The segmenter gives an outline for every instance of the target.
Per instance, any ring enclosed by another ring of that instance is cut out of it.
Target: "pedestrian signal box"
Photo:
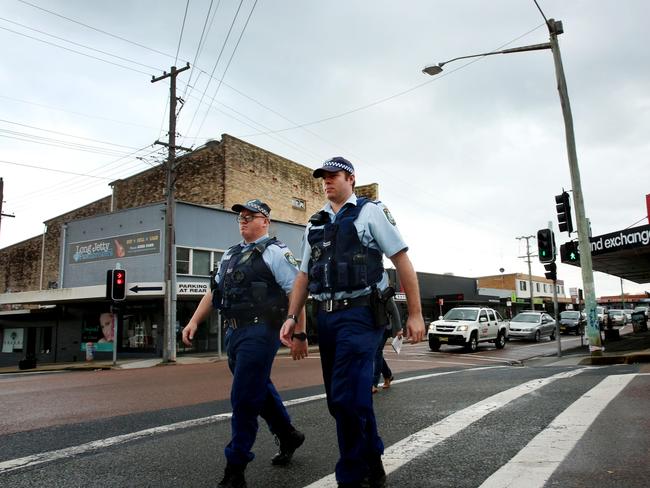
[[[580,256],[579,249],[577,241],[569,241],[561,246],[560,252],[561,256],[561,261],[564,263],[580,265]]]
[[[106,287],[106,298],[115,301],[121,301],[126,299],[126,270],[116,269],[114,270],[107,270]]]

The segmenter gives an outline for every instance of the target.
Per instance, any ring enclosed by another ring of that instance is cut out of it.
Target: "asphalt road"
[[[501,352],[489,346],[472,355],[451,349],[433,354],[425,344],[407,345],[400,356],[386,355],[398,378],[390,389],[380,391],[374,397],[380,431],[387,449],[384,458],[390,486],[417,487],[533,487],[537,486],[650,487],[650,439],[647,434],[650,405],[650,369],[639,365],[591,367],[559,365],[541,366],[530,357],[555,351],[555,343],[510,343]],[[216,486],[224,468],[223,448],[230,436],[228,389],[230,378],[224,363],[163,367],[140,370],[83,372],[0,377],[0,397],[4,409],[0,429],[0,486],[23,487],[45,486],[60,487],[203,487]],[[296,363],[287,358],[277,358],[273,376],[296,425],[306,433],[307,440],[288,468],[271,467],[269,460],[278,448],[265,425],[260,425],[255,460],[246,471],[250,487],[278,487],[334,486],[331,474],[338,455],[334,424],[325,407],[317,354],[310,359]]]

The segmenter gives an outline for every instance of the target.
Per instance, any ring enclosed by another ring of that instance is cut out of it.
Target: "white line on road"
[[[585,371],[585,368],[561,373],[545,378],[533,380],[496,394],[470,406],[456,412],[436,423],[399,441],[385,450],[383,458],[384,468],[387,474],[391,473],[448,438],[456,434],[478,420],[522,396],[532,392],[559,379],[566,379]],[[335,488],[337,484],[333,473],[307,486],[306,488]]]
[[[129,442],[152,436],[223,421],[231,418],[232,412],[221,414],[164,425],[131,433],[99,440],[58,450],[45,452],[11,460],[0,462],[0,474],[35,466],[41,464],[71,457]],[[477,371],[487,369],[492,369],[496,367],[481,367],[454,371],[434,373],[400,379],[393,382],[395,384],[470,371]],[[301,398],[283,402],[285,406],[289,406],[324,399],[325,393]]]
[[[480,488],[533,488],[542,487],[592,424],[600,413],[623,389],[637,375],[633,374],[626,374],[607,377],[575,402],[561,414],[545,429],[532,439],[530,443],[482,484]]]

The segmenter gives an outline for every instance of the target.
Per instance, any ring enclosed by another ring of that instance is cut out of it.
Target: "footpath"
[[[618,340],[608,340],[604,342],[605,350],[597,353],[590,353],[585,346],[563,350],[560,358],[555,353],[533,358],[523,362],[532,365],[601,365],[646,363],[650,362],[650,331],[622,334]],[[130,369],[217,362],[228,359],[224,351],[221,356],[216,353],[206,353],[178,355],[175,363],[162,363],[161,358],[119,359],[114,366],[112,360],[92,361],[82,361],[67,363],[49,363],[37,364],[36,368],[20,370],[18,365],[0,368],[0,374],[6,374],[27,373],[70,370],[74,371],[85,370]],[[287,355],[291,352],[285,347],[281,347],[277,355]],[[317,346],[309,346],[309,352],[318,352]]]

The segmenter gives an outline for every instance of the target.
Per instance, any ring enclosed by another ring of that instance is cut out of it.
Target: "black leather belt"
[[[358,297],[354,298],[347,298],[336,300],[328,300],[318,301],[318,309],[327,312],[332,312],[336,311],[343,310],[355,307],[366,306],[370,304],[370,300],[368,295]]]
[[[257,325],[263,323],[262,317],[251,317],[247,319],[225,318],[224,321],[224,326],[234,329],[241,327],[253,325]]]

